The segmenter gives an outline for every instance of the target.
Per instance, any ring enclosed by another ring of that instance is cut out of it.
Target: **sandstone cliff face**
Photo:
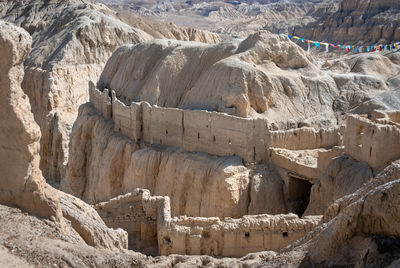
[[[118,195],[131,192],[136,188],[142,188],[149,189],[153,195],[169,196],[171,200],[172,215],[238,217],[247,214],[255,214],[262,213],[277,214],[286,212],[283,200],[283,184],[278,174],[274,172],[272,167],[257,168],[253,170],[244,166],[240,158],[236,157],[215,157],[205,154],[184,152],[178,148],[158,147],[151,147],[140,149],[138,145],[120,134],[114,132],[112,120],[106,121],[101,115],[97,114],[91,105],[87,104],[80,107],[80,113],[71,133],[70,157],[66,178],[61,183],[61,189],[68,192],[90,203],[96,203],[107,200]]]
[[[294,34],[315,40],[325,40],[331,42],[344,42],[354,44],[361,42],[373,45],[378,42],[383,44],[397,42],[400,38],[400,18],[397,16],[400,9],[400,3],[396,0],[379,0],[381,1],[367,0],[362,1],[356,0],[343,0],[340,5],[338,11],[327,17],[321,17],[321,19],[302,27],[295,27]]]
[[[107,14],[109,10],[103,6],[99,6],[89,2],[76,0],[45,2],[26,0],[24,1],[10,1],[0,3],[1,17],[26,29],[33,36],[33,48],[26,62],[26,72],[23,83],[23,88],[30,99],[35,119],[39,124],[43,134],[41,142],[41,167],[46,178],[52,181],[58,181],[64,172],[68,157],[69,132],[76,117],[78,107],[88,99],[88,80],[97,79],[106,61],[114,50],[124,43],[135,43],[151,39],[151,36],[140,30],[131,27]]]
[[[1,124],[0,135],[0,203],[19,207],[32,214],[52,219],[62,232],[68,233],[71,229],[89,245],[113,250],[127,248],[127,235],[125,231],[107,228],[102,220],[90,206],[75,198],[58,191],[47,184],[39,168],[40,157],[39,152],[40,129],[34,119],[28,97],[24,93],[21,87],[21,83],[24,76],[23,63],[30,51],[31,39],[28,33],[22,29],[0,20],[0,120]],[[86,216],[82,218],[82,211]]]

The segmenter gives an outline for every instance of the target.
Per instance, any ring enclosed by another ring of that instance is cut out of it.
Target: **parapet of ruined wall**
[[[222,221],[217,217],[188,217],[184,216],[171,218],[171,211],[168,197],[150,196],[149,190],[137,189],[133,192],[96,205],[95,207],[101,217],[109,227],[120,228],[126,228],[129,234],[140,233],[141,241],[148,241],[157,236],[159,255],[180,254],[188,254],[195,255],[202,254],[218,256],[242,256],[248,253],[269,250],[278,250],[292,243],[305,235],[319,224],[321,216],[300,218],[296,214],[279,215],[258,215],[244,216],[239,219],[226,218]]]
[[[342,141],[342,137],[339,128],[335,128],[316,130],[314,128],[306,127],[295,129],[285,131],[270,131],[270,135],[269,144],[270,147],[290,149],[291,150],[297,150],[319,148],[330,148],[334,146],[341,145]]]
[[[372,114],[371,120],[362,116],[352,115],[348,116],[344,138],[345,153],[360,161],[366,161],[373,169],[378,169],[383,167],[393,160],[400,158],[400,127],[398,123],[391,120],[399,120],[399,112],[378,112],[378,111]]]
[[[106,88],[102,93],[91,85],[90,90],[90,102],[108,119],[110,115],[114,122],[115,131],[119,131],[137,142],[142,142],[146,145],[153,144],[164,144],[170,146],[179,147],[191,152],[204,152],[214,155],[221,156],[236,155],[241,157],[248,163],[260,162],[268,159],[267,148],[272,147],[295,149],[326,148],[341,144],[341,137],[339,129],[322,130],[318,131],[312,128],[304,128],[287,131],[270,131],[268,121],[264,119],[255,119],[243,118],[220,113],[201,110],[185,110],[174,108],[167,108],[152,106],[146,102],[132,103],[127,106],[116,98],[115,94],[109,99],[109,92]]]
[[[151,196],[149,190],[139,189],[135,189],[134,192],[119,196],[108,201],[97,204],[94,207],[107,226],[111,228],[121,228],[128,232],[129,236],[134,236],[139,237],[142,242],[153,242],[156,240],[157,232],[157,217],[159,202],[166,198],[159,196]],[[164,201],[160,203],[162,207],[164,205]]]
[[[110,94],[109,90],[106,89],[101,92],[96,89],[94,84],[91,82],[89,82],[89,97],[90,101],[94,106],[105,118],[110,119],[112,115],[112,111]]]

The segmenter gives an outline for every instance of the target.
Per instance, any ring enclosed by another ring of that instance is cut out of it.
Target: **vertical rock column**
[[[24,30],[6,22],[0,21],[0,202],[9,205],[15,205],[31,213],[44,217],[54,217],[58,220],[62,218],[57,191],[46,184],[39,168],[39,150],[40,130],[34,119],[28,98],[24,93],[21,86],[24,74],[23,67],[23,62],[29,54],[32,40],[28,33]]]

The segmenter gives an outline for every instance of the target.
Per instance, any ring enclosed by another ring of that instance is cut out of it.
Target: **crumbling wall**
[[[94,207],[107,226],[114,229],[121,228],[125,230],[128,234],[129,247],[134,250],[146,250],[146,253],[155,253],[158,251],[157,246],[157,218],[159,202],[166,197],[157,196],[152,197],[149,190],[140,189],[136,189],[131,193],[125,194],[109,200],[109,201],[100,203],[94,206]]]
[[[244,216],[239,219],[235,219],[225,218],[223,221],[216,217],[212,218],[188,217],[182,216],[178,218],[172,218],[168,225],[164,225],[158,232],[159,251],[161,255],[176,254],[207,255],[240,257],[248,253],[272,250],[276,251],[281,249],[299,239],[315,228],[322,217],[307,217],[303,219],[299,219],[297,215],[293,214],[279,215],[265,215]]]
[[[152,144],[164,144],[170,146],[179,147],[191,152],[204,152],[218,156],[236,155],[241,157],[248,163],[256,163],[268,159],[269,155],[267,151],[269,147],[287,148],[296,150],[301,149],[326,148],[341,144],[341,136],[338,129],[322,130],[317,131],[312,128],[304,128],[286,131],[270,131],[268,121],[264,119],[255,119],[243,118],[220,113],[201,110],[183,110],[175,108],[168,108],[153,106],[145,102],[138,103],[134,102],[127,106],[116,98],[115,94],[109,99],[109,92],[106,88],[102,93],[91,85],[90,90],[90,102],[107,118],[113,117],[114,129],[129,137],[137,142],[147,145]]]
[[[131,235],[139,235],[142,241],[152,241],[157,235],[158,251],[160,255],[179,254],[201,254],[217,256],[242,256],[248,253],[269,250],[278,250],[292,243],[306,234],[317,226],[321,220],[321,216],[309,217],[300,220],[297,215],[292,214],[282,215],[260,215],[244,216],[239,219],[226,218],[222,221],[217,217],[188,217],[184,216],[171,218],[171,211],[168,197],[150,196],[149,190],[137,189],[133,192],[96,205],[95,207],[101,217],[109,227],[118,228],[123,228]]]
[[[344,139],[345,153],[360,161],[366,161],[372,168],[377,169],[386,166],[391,161],[400,158],[400,130],[396,125],[390,124],[384,124],[376,123],[366,118],[355,115],[349,115],[347,121],[345,135]]]
[[[320,148],[328,148],[342,144],[342,138],[340,133],[339,128],[335,128],[315,130],[314,128],[305,127],[301,128],[285,131],[270,131],[269,147],[282,148],[293,150],[311,149]]]
[[[112,115],[112,107],[111,102],[110,93],[108,89],[104,89],[102,92],[96,89],[94,84],[91,81],[89,84],[89,96],[90,104],[91,102],[94,106],[105,118],[110,119]]]

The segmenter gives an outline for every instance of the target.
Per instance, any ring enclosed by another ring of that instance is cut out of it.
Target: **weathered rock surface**
[[[342,197],[355,192],[364,185],[362,184],[369,182],[373,177],[372,169],[367,163],[355,161],[355,160],[348,156],[342,156],[335,159],[331,162],[323,176],[314,184],[311,190],[310,201],[306,211],[305,210],[305,215],[319,215],[324,214],[327,208],[337,200]]]
[[[6,20],[17,24],[26,29],[33,36],[33,47],[25,65],[26,72],[23,84],[24,91],[29,96],[35,118],[41,128],[43,134],[41,142],[41,167],[47,180],[58,182],[63,174],[68,158],[68,150],[69,134],[73,123],[77,115],[78,106],[88,100],[88,80],[97,79],[106,61],[114,50],[124,43],[135,43],[151,39],[151,36],[122,22],[110,15],[111,11],[107,8],[90,2],[77,0],[45,2],[41,1],[23,0],[25,1],[4,1],[0,3],[0,17]]]
[[[54,217],[55,220],[60,220],[61,216],[60,204],[57,194],[46,183],[39,168],[39,148],[40,130],[34,119],[30,109],[29,100],[22,90],[21,85],[24,73],[23,70],[23,63],[30,51],[31,39],[28,33],[22,29],[0,20],[0,63],[1,67],[0,72],[0,120],[1,124],[0,135],[0,168],[1,172],[0,185],[0,199],[2,203],[18,206],[32,213],[45,217]]]
[[[310,1],[298,0],[284,1],[286,0],[260,1],[247,1],[233,2],[228,0],[218,1],[196,0],[188,2],[188,1],[173,0],[160,2],[154,1],[136,1],[114,0],[101,0],[99,1],[119,10],[124,10],[126,14],[133,13],[137,16],[149,18],[152,20],[162,20],[166,22],[172,22],[180,26],[185,26],[194,27],[207,30],[218,33],[222,36],[228,38],[235,36],[240,36],[244,37],[263,29],[276,33],[289,31],[296,26],[304,26],[321,18],[337,11],[340,0],[316,0]]]
[[[258,32],[241,41],[233,41],[212,45],[174,41],[158,40],[134,46],[123,46],[115,52],[108,62],[98,82],[98,87],[115,90],[119,99],[127,104],[133,101],[145,101],[159,106],[180,108],[213,110],[243,117],[265,117],[279,128],[283,128],[289,125],[330,126],[342,123],[345,112],[362,113],[371,113],[373,109],[394,109],[400,106],[398,75],[399,69],[399,59],[397,55],[364,54],[344,57],[340,59],[327,61],[321,68],[312,57],[285,37],[262,32]]]
[[[273,122],[291,119],[298,121],[308,118],[313,124],[313,117],[318,113],[325,115],[324,119],[319,118],[314,121],[337,122],[331,107],[333,100],[338,94],[336,85],[331,77],[319,71],[304,51],[286,38],[260,31],[241,42],[235,41],[212,45],[161,40],[141,44],[137,46],[124,46],[114,53],[107,64],[98,83],[99,88],[107,87],[116,91],[119,98],[127,103],[141,100],[164,107],[176,107],[188,109],[199,109],[214,110],[244,117],[265,116]],[[145,56],[147,61],[139,60]]]
[[[175,39],[185,41],[193,41],[212,44],[220,42],[221,38],[218,34],[204,30],[196,28],[190,27],[178,27],[174,24],[159,20],[159,18],[154,18],[150,19],[145,16],[141,16],[128,10],[124,9],[117,9],[114,15],[119,18],[124,22],[134,27],[142,30],[156,38],[162,38]]]
[[[101,115],[96,113],[92,105],[88,104],[82,106],[77,120],[71,134],[70,159],[67,171],[67,176],[61,183],[61,189],[74,195],[90,203],[96,203],[107,200],[118,195],[131,192],[136,188],[142,188],[149,189],[153,195],[170,196],[173,215],[237,217],[247,214],[269,213],[274,214],[286,212],[282,195],[282,181],[273,168],[261,167],[253,169],[244,166],[240,158],[236,157],[215,157],[205,154],[188,153],[180,149],[168,147],[149,147],[141,149],[132,141],[118,133],[114,132],[113,124],[111,120],[106,121]]]
[[[0,107],[0,120],[1,124],[0,135],[0,203],[19,207],[32,214],[51,219],[60,228],[60,232],[68,232],[68,228],[76,232],[90,245],[113,250],[127,248],[127,233],[121,229],[115,230],[108,228],[97,214],[94,209],[80,201],[53,188],[47,184],[39,168],[39,150],[40,130],[31,113],[29,100],[21,88],[22,79],[24,75],[23,68],[23,63],[29,53],[31,42],[29,34],[24,30],[4,21],[0,21]]]
[[[365,42],[372,45],[378,42],[384,44],[396,42],[400,39],[400,19],[398,15],[400,8],[400,3],[396,0],[382,0],[378,1],[370,0],[359,1],[355,0],[343,0],[340,4],[338,11],[326,17],[324,15],[318,20],[302,27],[296,27],[294,33],[305,38],[316,40],[326,40],[330,42],[349,42],[352,44],[361,42]]]

